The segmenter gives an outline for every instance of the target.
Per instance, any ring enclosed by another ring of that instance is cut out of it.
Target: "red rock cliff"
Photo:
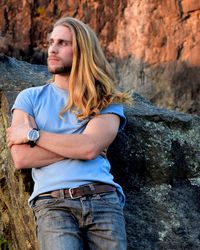
[[[30,0],[9,0],[0,2],[0,50],[6,54],[21,59],[37,63],[44,63],[45,59],[44,55],[46,50],[46,38],[54,21],[64,15],[72,16],[80,19],[89,24],[96,32],[106,53],[110,60],[115,70],[121,85],[128,87],[132,87],[138,92],[158,105],[181,110],[187,112],[200,114],[200,80],[199,72],[200,58],[198,54],[200,47],[199,36],[200,38],[200,5],[199,1],[191,0],[179,0],[175,1],[153,0],[144,1],[138,0],[104,0],[100,1],[94,0],[87,1],[75,0],[64,1],[58,0],[40,0],[36,1]]]

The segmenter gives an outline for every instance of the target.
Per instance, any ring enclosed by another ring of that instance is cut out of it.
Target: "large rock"
[[[125,109],[128,119],[128,123],[124,132],[120,133],[110,149],[109,156],[114,174],[123,187],[127,195],[127,205],[125,210],[127,225],[129,249],[146,250],[155,250],[164,249],[168,250],[177,249],[200,249],[199,231],[200,201],[200,147],[199,143],[200,137],[200,117],[197,117],[164,109],[157,108],[139,96],[134,94],[135,102],[134,107]]]
[[[200,117],[159,108],[154,106],[135,92],[134,97],[135,103],[133,107],[126,107],[125,112],[128,119],[127,125],[124,131],[120,133],[110,148],[108,155],[112,165],[112,170],[117,180],[123,187],[127,196],[125,211],[128,237],[128,249],[147,250],[164,249],[168,250],[175,249],[200,249],[200,223],[199,219],[200,215],[200,188]],[[33,187],[29,170],[16,171],[13,166],[10,155],[5,143],[5,129],[9,125],[10,115],[9,110],[18,92],[23,88],[43,84],[49,77],[45,66],[33,65],[3,56],[0,59],[0,155],[0,244],[1,248],[8,246],[14,250],[37,249],[36,244],[33,215],[27,204],[27,199]]]
[[[195,114],[200,114],[200,68],[200,58],[199,56],[200,44],[199,40],[200,36],[199,28],[200,24],[200,6],[199,1],[189,0],[164,1],[158,0],[145,1],[137,0],[119,0],[115,1],[101,0],[80,1],[44,0],[35,1],[13,0],[0,1],[0,51],[17,58],[34,62],[45,64],[46,45],[47,35],[50,30],[53,23],[63,15],[72,16],[82,20],[90,25],[96,32],[106,53],[114,67],[122,86],[133,88],[155,104],[161,107],[165,107]]]
[[[22,171],[15,171],[12,162],[9,151],[6,146],[5,137],[5,129],[9,126],[10,120],[10,109],[17,94],[20,90],[28,86],[33,86],[38,83],[44,82],[47,78],[47,71],[46,67],[33,65],[15,60],[14,58],[9,58],[4,56],[0,56],[0,132],[0,249],[7,249],[5,245],[9,244],[10,249],[22,250],[31,249],[35,249],[36,243],[34,230],[35,229],[32,211],[27,206],[27,200],[32,189],[32,184],[30,171],[26,170]]]

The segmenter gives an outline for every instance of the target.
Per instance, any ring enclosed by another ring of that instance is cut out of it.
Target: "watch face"
[[[33,130],[29,131],[28,136],[27,136],[29,141],[34,141],[38,140],[39,136],[39,131],[35,129],[31,129]]]

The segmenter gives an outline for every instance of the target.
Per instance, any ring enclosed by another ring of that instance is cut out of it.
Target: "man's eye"
[[[54,40],[49,40],[48,42],[48,46],[53,46],[51,45],[56,44],[58,46],[62,46],[63,47],[71,45],[71,43],[67,41],[61,40],[57,42],[52,41]]]
[[[60,44],[62,46],[67,46],[69,44],[65,41],[61,41]]]

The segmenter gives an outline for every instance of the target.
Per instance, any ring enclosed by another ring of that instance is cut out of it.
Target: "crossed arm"
[[[98,155],[104,151],[112,142],[116,136],[118,131],[120,120],[118,116],[114,114],[105,114],[97,116],[90,120],[82,134],[61,134],[51,133],[44,131],[40,131],[40,137],[35,147],[31,149],[27,142],[27,133],[34,127],[36,127],[34,119],[26,113],[20,110],[14,110],[11,127],[7,128],[7,143],[11,150],[11,153],[16,169],[31,168],[41,167],[62,160],[66,158],[86,160],[94,159]]]

